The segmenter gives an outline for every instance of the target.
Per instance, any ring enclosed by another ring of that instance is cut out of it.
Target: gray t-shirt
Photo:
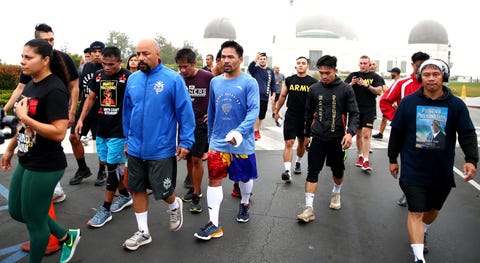
[[[281,93],[282,85],[282,84],[285,79],[285,76],[281,73],[277,73],[279,74],[274,74],[275,78],[276,93]]]

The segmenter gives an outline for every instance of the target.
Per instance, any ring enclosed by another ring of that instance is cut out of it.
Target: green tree
[[[82,55],[76,54],[69,54],[69,55],[72,59],[77,68],[80,66],[80,62],[82,58]]]
[[[155,40],[158,42],[161,52],[161,57],[163,64],[172,68],[176,70],[177,68],[174,58],[179,49],[184,48],[191,48],[197,55],[197,67],[201,67],[203,64],[202,56],[198,51],[193,45],[193,44],[187,41],[184,41],[183,46],[179,48],[173,46],[173,44],[160,34],[157,33]]]
[[[135,53],[135,47],[131,42],[130,38],[126,33],[115,31],[109,31],[109,36],[106,42],[106,46],[114,46],[118,47],[121,51],[123,60],[125,61],[128,57],[130,55],[134,53]]]
[[[163,64],[167,65],[171,65],[175,64],[174,57],[178,49],[173,46],[171,42],[167,41],[165,37],[164,37],[160,34],[157,33],[155,40],[158,42],[161,52],[161,57]]]

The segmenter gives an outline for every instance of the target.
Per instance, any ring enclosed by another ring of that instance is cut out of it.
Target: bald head
[[[143,72],[148,73],[160,63],[160,49],[156,40],[154,39],[143,39],[138,43],[137,48],[137,54],[139,62],[139,69]]]

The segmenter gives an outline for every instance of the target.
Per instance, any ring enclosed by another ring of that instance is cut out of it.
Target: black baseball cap
[[[97,41],[93,41],[95,42],[91,43],[90,48],[90,52],[92,52],[97,49],[99,49],[103,51],[104,47],[105,49],[105,44],[103,42]]]
[[[397,67],[395,67],[388,71],[389,72],[394,72],[398,74],[402,73],[401,72],[401,70]]]

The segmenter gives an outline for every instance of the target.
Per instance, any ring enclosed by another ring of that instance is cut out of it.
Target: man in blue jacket
[[[144,39],[137,44],[137,52],[140,70],[131,75],[128,81],[124,99],[123,114],[123,130],[126,138],[125,153],[128,158],[128,168],[129,172],[127,182],[128,188],[133,194],[133,204],[138,226],[138,231],[122,245],[131,251],[152,241],[148,228],[148,197],[146,189],[152,188],[155,200],[163,199],[168,205],[169,209],[171,231],[178,231],[183,223],[182,200],[175,195],[177,165],[176,161],[185,159],[194,142],[195,119],[190,97],[183,78],[176,72],[163,65],[160,59],[160,49],[157,42],[153,39]],[[177,142],[177,130],[178,132],[178,145]]]

